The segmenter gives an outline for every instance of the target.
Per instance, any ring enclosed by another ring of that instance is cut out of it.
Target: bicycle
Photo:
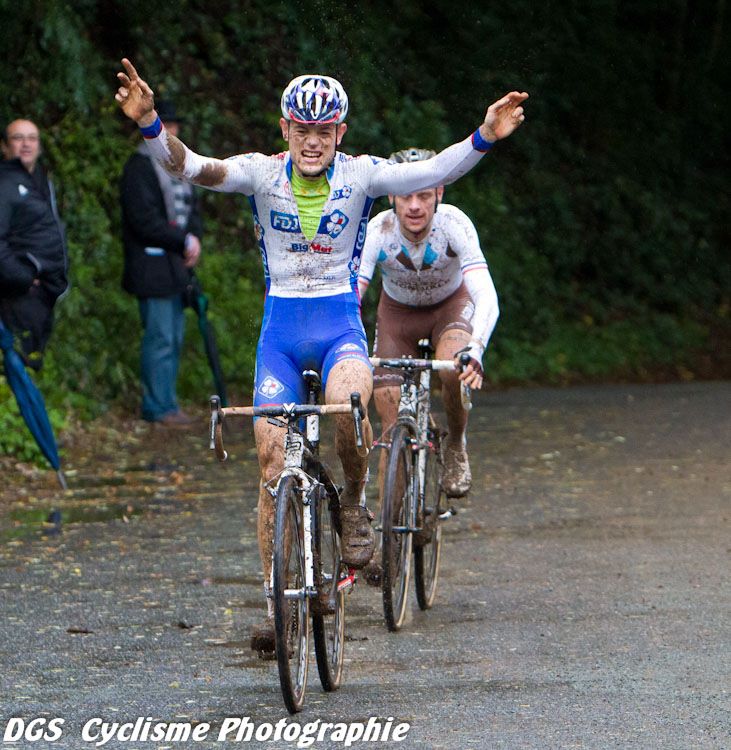
[[[446,496],[442,487],[442,469],[441,442],[444,435],[431,414],[430,381],[431,371],[455,370],[455,361],[429,359],[432,349],[429,339],[421,339],[419,345],[421,358],[371,358],[371,363],[376,366],[401,370],[403,374],[397,420],[390,429],[390,441],[378,441],[375,446],[388,451],[381,495],[381,535],[382,595],[385,620],[389,631],[399,631],[405,618],[413,548],[415,590],[418,605],[423,611],[432,607],[436,594],[441,548],[441,523],[457,513],[453,507],[446,508]],[[470,387],[461,384],[462,408],[471,409]],[[461,353],[459,366],[462,370],[469,362],[469,354]]]
[[[341,685],[344,651],[345,594],[351,591],[356,581],[356,572],[341,561],[338,511],[340,491],[319,455],[319,419],[322,415],[352,413],[357,447],[363,446],[362,423],[363,411],[359,393],[353,393],[349,404],[318,405],[320,379],[316,372],[307,370],[302,373],[308,389],[308,403],[260,407],[222,407],[217,396],[211,397],[210,445],[222,462],[228,457],[223,445],[223,425],[226,417],[237,416],[262,417],[286,429],[284,440],[285,467],[267,486],[275,501],[275,515],[272,568],[268,596],[273,600],[275,629],[275,653],[284,703],[291,714],[303,708],[308,677],[310,618],[320,681],[325,691],[334,691]]]

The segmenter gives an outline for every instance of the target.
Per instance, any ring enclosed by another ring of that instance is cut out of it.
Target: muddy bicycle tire
[[[432,532],[427,536],[422,533],[414,545],[414,580],[416,597],[420,609],[425,610],[432,607],[437,590],[442,538],[442,524],[439,517],[445,506],[445,496],[442,487],[442,468],[438,442],[434,447],[427,450],[424,478],[424,513],[421,521],[423,526]]]
[[[413,528],[415,516],[415,487],[414,456],[411,431],[406,425],[400,424],[393,429],[384,479],[382,506],[382,595],[385,621],[389,631],[399,631],[405,618],[411,565],[412,535],[408,529]]]
[[[322,486],[317,498],[317,508],[313,515],[313,531],[316,583],[319,591],[329,591],[330,600],[335,602],[335,610],[332,614],[312,613],[313,640],[320,681],[324,690],[329,692],[338,689],[341,683],[343,666],[345,639],[344,627],[345,617],[345,592],[338,589],[338,584],[344,569],[340,552],[340,540],[336,530],[333,513],[338,511],[330,509],[328,495]]]
[[[276,500],[273,560],[273,589],[275,636],[275,649],[281,688],[285,705],[291,714],[301,710],[304,702],[307,679],[309,650],[309,601],[305,589],[305,563],[302,506],[299,487],[294,477],[286,476],[279,483]],[[295,595],[299,591],[302,595],[295,597],[285,595],[286,590]]]

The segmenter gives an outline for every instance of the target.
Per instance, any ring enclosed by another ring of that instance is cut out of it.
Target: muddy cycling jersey
[[[270,156],[258,153],[244,154],[221,160],[199,156],[162,128],[157,135],[145,136],[152,155],[170,172],[201,186],[221,192],[241,192],[249,197],[266,279],[267,298],[257,354],[255,385],[255,405],[282,403],[303,398],[301,371],[306,368],[320,369],[324,386],[331,367],[346,359],[357,359],[369,366],[367,344],[359,312],[357,278],[369,214],[374,198],[389,193],[405,193],[454,181],[475,165],[484,154],[473,147],[472,138],[454,145],[427,162],[400,164],[369,156],[353,157],[337,152],[326,174],[329,190],[317,231],[311,241],[305,237],[292,188],[292,162],[288,152]]]
[[[454,294],[464,283],[475,306],[471,321],[475,358],[480,360],[499,315],[498,299],[474,225],[464,212],[450,204],[440,204],[433,218],[429,234],[419,242],[412,242],[403,236],[397,216],[393,210],[382,212],[370,221],[360,269],[359,290],[364,294],[377,266],[381,269],[383,291],[396,302],[413,307],[424,307],[436,305]]]
[[[270,156],[257,153],[238,155],[225,160],[203,157],[191,151],[176,139],[169,139],[164,127],[157,137],[146,139],[152,155],[169,170],[200,186],[223,192],[239,192],[248,196],[254,214],[255,230],[264,265],[268,294],[285,297],[315,297],[333,295],[356,290],[360,257],[365,239],[368,216],[374,199],[385,194],[402,194],[454,181],[475,166],[484,154],[474,148],[470,137],[449,147],[429,161],[397,164],[372,156],[351,157],[338,151],[327,173],[330,190],[316,234],[311,241],[304,236],[291,186],[292,163],[288,152]]]

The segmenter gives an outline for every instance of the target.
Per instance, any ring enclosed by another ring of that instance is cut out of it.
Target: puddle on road
[[[38,507],[14,510],[9,513],[10,527],[0,530],[0,541],[33,537],[38,535],[45,536],[59,535],[65,526],[89,523],[104,523],[117,520],[128,520],[143,513],[143,509],[126,503],[97,505],[64,505],[62,509],[47,507]]]

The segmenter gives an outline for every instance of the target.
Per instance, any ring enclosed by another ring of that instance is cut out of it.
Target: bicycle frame
[[[354,569],[345,569],[340,557],[336,523],[333,517],[334,506],[339,500],[339,492],[319,457],[319,418],[321,414],[350,413],[353,418],[357,447],[363,447],[362,410],[359,394],[353,393],[349,404],[318,405],[319,377],[313,370],[302,373],[309,390],[308,404],[288,404],[266,407],[231,407],[222,409],[218,397],[211,398],[211,446],[221,461],[227,458],[222,436],[223,419],[228,415],[263,417],[286,429],[284,440],[284,464],[282,470],[266,484],[266,489],[275,499],[272,562],[267,594],[272,603],[275,634],[275,652],[284,702],[291,714],[301,710],[305,700],[311,635],[314,641],[318,670],[323,688],[329,691],[339,688],[342,672],[344,636],[344,593],[354,586],[356,578]],[[300,428],[300,419],[305,419],[304,433]]]
[[[371,364],[392,369],[400,369],[403,373],[404,380],[400,387],[399,405],[396,423],[408,424],[416,438],[414,449],[419,451],[417,467],[419,506],[424,508],[424,495],[426,460],[426,450],[430,447],[428,432],[430,428],[435,429],[436,425],[431,414],[431,371],[448,371],[456,369],[454,360],[437,360],[425,358],[431,349],[429,340],[419,340],[419,347],[424,357],[419,359],[410,357],[396,358],[370,358]],[[465,410],[471,409],[471,392],[469,387],[462,384],[460,388],[462,405]],[[462,353],[460,359],[460,365],[463,369],[469,362],[469,356]],[[415,376],[418,371],[418,384]],[[388,445],[380,443],[381,448]]]
[[[312,532],[312,494],[319,487],[323,487],[329,494],[334,485],[330,480],[330,488],[314,477],[303,468],[309,463],[329,479],[319,459],[320,426],[319,419],[321,415],[350,413],[353,417],[356,430],[356,445],[362,445],[361,410],[359,394],[351,394],[351,404],[336,404],[326,405],[290,403],[272,407],[221,407],[219,397],[211,397],[210,447],[221,461],[227,460],[228,455],[223,446],[222,428],[225,417],[246,416],[262,417],[278,421],[286,430],[284,450],[284,469],[267,484],[268,492],[275,497],[280,483],[286,476],[294,476],[302,494],[304,545],[306,565],[305,590],[286,590],[285,597],[293,599],[316,596]],[[338,591],[352,587],[356,579],[355,571],[349,571],[349,575],[338,582]],[[304,417],[306,426],[304,435],[297,426],[297,422]],[[271,597],[273,570],[267,595]]]

